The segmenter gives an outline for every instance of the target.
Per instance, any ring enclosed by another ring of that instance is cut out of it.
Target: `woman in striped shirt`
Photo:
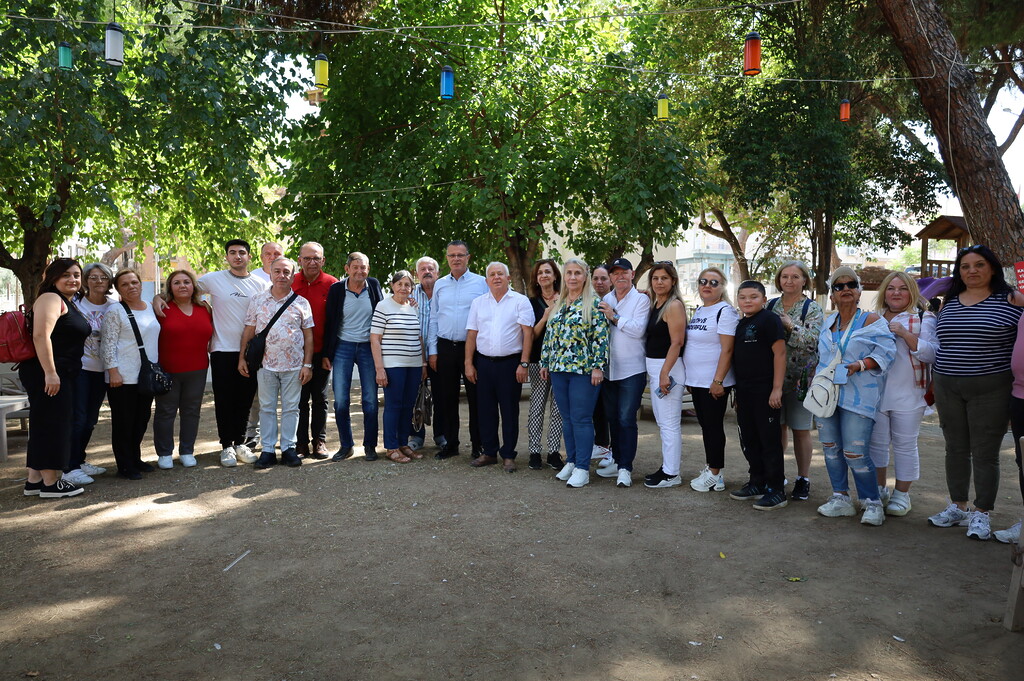
[[[388,459],[397,463],[409,463],[413,458],[420,459],[424,456],[407,445],[412,428],[412,415],[421,380],[425,379],[426,367],[419,321],[416,309],[410,305],[409,300],[413,287],[412,274],[405,270],[401,270],[392,275],[390,282],[393,295],[382,300],[375,309],[371,319],[370,342],[376,370],[376,383],[384,389],[385,405],[383,419],[383,437]]]
[[[960,250],[954,265],[953,278],[939,315],[936,330],[939,345],[933,369],[933,389],[946,445],[946,480],[951,502],[945,510],[929,518],[929,523],[938,527],[967,526],[967,537],[987,541],[991,536],[989,512],[993,509],[999,484],[999,451],[1008,427],[1012,378],[1010,366],[1017,328],[1024,304],[1024,294],[1015,291],[1005,282],[1002,266],[990,249],[981,244]],[[969,510],[968,503],[972,473],[975,487],[974,510]]]

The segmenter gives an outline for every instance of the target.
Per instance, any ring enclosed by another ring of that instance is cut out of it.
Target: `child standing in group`
[[[730,494],[732,499],[755,500],[754,509],[772,510],[784,507],[788,504],[785,488],[783,451],[781,445],[780,413],[786,366],[785,330],[778,316],[765,309],[767,298],[764,286],[755,280],[741,282],[737,291],[738,306],[743,316],[736,329],[733,363],[736,379],[736,407],[742,450],[749,465],[749,480],[743,488]]]

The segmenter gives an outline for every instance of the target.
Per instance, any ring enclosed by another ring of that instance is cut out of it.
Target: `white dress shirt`
[[[521,326],[533,327],[534,315],[529,298],[510,289],[500,300],[496,300],[490,291],[472,301],[467,323],[467,330],[477,330],[476,349],[480,354],[490,357],[502,357],[521,353],[523,349],[523,331]]]
[[[650,298],[633,287],[619,302],[613,289],[602,300],[611,306],[619,316],[618,320],[610,324],[608,380],[619,380],[646,373],[645,335],[650,308]]]

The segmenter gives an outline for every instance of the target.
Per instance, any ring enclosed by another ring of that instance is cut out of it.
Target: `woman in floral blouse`
[[[563,419],[563,434],[566,450],[566,463],[556,477],[577,489],[589,483],[589,467],[594,443],[593,413],[608,360],[608,321],[598,310],[599,299],[593,293],[587,264],[580,259],[571,258],[563,264],[563,283],[557,302],[547,308],[544,314],[547,328],[540,357],[541,379],[550,381],[558,409]]]
[[[783,401],[781,413],[783,452],[787,448],[788,430],[792,430],[797,470],[797,477],[790,498],[797,500],[808,500],[810,488],[809,473],[813,447],[810,431],[813,426],[812,415],[804,408],[802,403],[818,360],[817,346],[823,320],[823,311],[817,303],[803,294],[812,281],[809,270],[802,261],[793,260],[783,263],[775,278],[775,286],[783,294],[769,302],[768,309],[780,316],[786,333],[787,367],[783,390]]]

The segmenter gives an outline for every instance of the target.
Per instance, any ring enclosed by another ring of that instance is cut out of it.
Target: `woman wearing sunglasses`
[[[950,503],[946,509],[928,519],[936,527],[966,526],[969,539],[988,540],[991,536],[989,513],[994,507],[999,484],[999,452],[1010,418],[1010,402],[1012,382],[1011,357],[1024,302],[1024,294],[1014,291],[1005,280],[1001,263],[988,247],[978,244],[961,250],[954,264],[952,281],[939,314],[936,331],[939,344],[933,367],[933,390],[945,441],[945,471]],[[968,504],[972,474],[975,493],[972,511]]]
[[[877,526],[883,524],[885,516],[880,498],[876,471],[868,452],[875,417],[885,382],[885,373],[895,357],[895,341],[888,322],[878,314],[860,310],[861,282],[853,268],[844,266],[836,269],[828,279],[832,302],[837,311],[824,322],[819,339],[817,372],[824,370],[839,352],[841,358],[835,372],[835,383],[840,387],[836,410],[831,416],[818,419],[818,430],[833,491],[832,497],[817,509],[819,514],[828,517],[854,516],[856,511],[850,499],[848,471],[852,471],[859,499],[864,509],[861,523]]]
[[[690,481],[691,488],[699,492],[720,491],[726,489],[721,470],[724,466],[725,443],[724,416],[728,403],[728,394],[735,382],[731,367],[735,333],[739,315],[729,302],[726,290],[727,279],[722,271],[714,266],[702,271],[698,276],[697,289],[702,303],[694,312],[687,325],[683,361],[686,385],[693,397],[694,406],[702,432],[706,458],[706,466],[699,476]]]

